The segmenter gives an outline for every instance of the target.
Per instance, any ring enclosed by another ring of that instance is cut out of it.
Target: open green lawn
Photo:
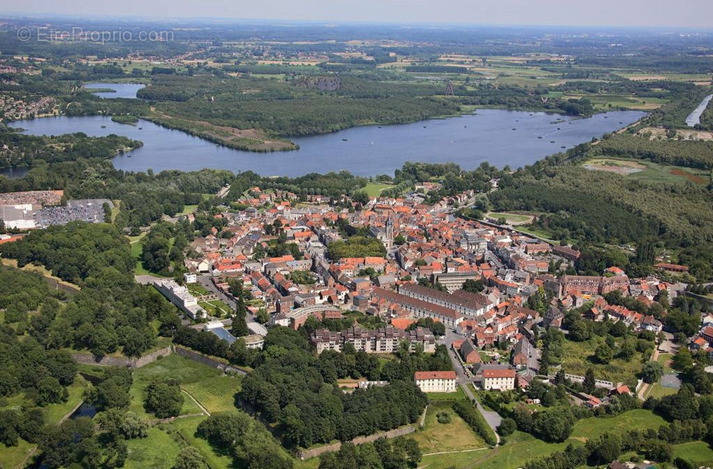
[[[208,314],[218,317],[225,317],[231,314],[232,310],[226,303],[220,300],[213,300],[211,301],[199,301],[199,305],[208,312]]]
[[[0,443],[0,468],[14,469],[23,467],[23,463],[26,459],[31,451],[35,448],[35,445],[27,442],[27,441],[20,439],[18,445],[10,447],[5,446],[3,443]]]
[[[173,466],[176,457],[180,450],[180,446],[178,442],[162,429],[158,427],[153,427],[149,429],[147,438],[129,440],[127,443],[128,455],[126,463],[124,467],[128,469],[141,469],[145,468],[160,469],[169,469]]]
[[[641,353],[636,352],[632,359],[627,361],[619,358],[614,358],[607,364],[601,364],[596,362],[591,359],[597,346],[604,342],[604,339],[600,337],[594,337],[589,340],[582,342],[577,342],[565,340],[563,347],[563,356],[562,367],[569,373],[583,376],[590,367],[594,370],[595,376],[599,379],[609,380],[615,383],[636,380],[636,374],[643,368]]]
[[[680,444],[673,445],[673,458],[680,457],[692,463],[697,466],[709,466],[713,465],[713,449],[706,443],[702,441],[694,441]]]
[[[634,428],[645,430],[649,428],[655,429],[665,423],[663,419],[644,409],[636,409],[610,418],[590,418],[581,420],[576,423],[571,436],[568,440],[562,443],[547,443],[523,432],[517,431],[508,437],[506,444],[495,449],[480,451],[443,454],[428,456],[424,456],[420,468],[425,469],[444,469],[452,467],[458,469],[514,469],[524,466],[527,461],[546,456],[556,451],[561,451],[569,444],[584,444],[589,438],[595,438],[608,431],[622,432]]]
[[[442,402],[446,401],[453,402],[460,400],[465,400],[466,398],[465,394],[460,386],[458,386],[456,392],[450,393],[426,393],[428,398],[429,402],[436,403]]]
[[[144,389],[153,379],[170,378],[178,380],[182,388],[190,394],[211,412],[221,410],[228,410],[233,408],[233,394],[239,389],[240,379],[232,376],[222,376],[221,372],[213,368],[173,354],[139,369],[134,372],[134,382],[131,389],[132,400],[130,405],[130,409],[141,415],[146,415],[143,407]],[[197,414],[203,412],[186,394],[180,415]]]
[[[576,424],[571,435],[570,439],[575,439],[583,442],[592,438],[596,438],[609,431],[624,432],[630,429],[637,429],[643,431],[650,429],[657,429],[662,425],[666,423],[664,419],[649,410],[643,409],[635,409],[613,417],[592,417],[580,420]]]
[[[645,398],[652,397],[659,399],[669,395],[676,394],[677,390],[673,388],[662,387],[659,383],[655,383],[654,385],[650,387],[646,393]]]
[[[667,353],[660,353],[657,359],[657,360],[662,366],[665,374],[666,373],[671,373],[675,371],[671,368],[671,363],[673,356],[673,354]]]
[[[429,404],[423,428],[410,436],[417,441],[423,453],[425,454],[444,451],[455,451],[485,447],[485,442],[454,412],[450,403],[444,402]],[[437,420],[437,415],[443,412],[448,413],[451,419],[450,423],[441,424]]]
[[[194,447],[199,450],[211,469],[225,469],[233,467],[233,459],[228,455],[218,454],[207,441],[196,436],[195,433],[198,426],[206,417],[192,417],[178,419],[170,423],[161,425],[160,427],[183,443]]]
[[[486,214],[486,217],[496,219],[504,218],[508,224],[524,224],[532,222],[533,218],[533,215],[526,214],[522,213],[498,212],[490,212]]]
[[[182,215],[186,215],[194,213],[197,210],[198,206],[197,204],[195,205],[184,205],[184,207],[182,211],[177,214],[177,216]]]
[[[362,190],[370,197],[378,197],[383,190],[393,187],[393,185],[389,184],[369,182]]]

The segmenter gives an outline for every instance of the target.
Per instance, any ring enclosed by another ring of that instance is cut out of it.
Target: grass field
[[[393,187],[391,184],[378,183],[370,182],[362,190],[370,197],[378,197],[383,190]]]
[[[635,353],[631,360],[627,361],[617,358],[612,359],[608,364],[602,364],[595,362],[591,359],[597,346],[604,342],[604,339],[600,337],[595,337],[584,342],[577,342],[566,340],[563,345],[563,356],[562,367],[569,373],[583,376],[586,372],[588,368],[593,368],[596,378],[618,382],[625,382],[637,379],[636,375],[642,368],[642,355],[638,352]]]
[[[148,430],[148,438],[127,440],[128,454],[126,463],[124,467],[128,469],[140,469],[144,468],[159,469],[169,469],[173,466],[176,456],[179,452],[181,447],[174,438],[159,427],[153,427]]]
[[[199,301],[199,305],[208,312],[208,314],[218,317],[222,317],[230,315],[232,311],[230,307],[224,302],[220,300],[213,300],[209,301]]]
[[[713,449],[706,443],[702,441],[695,441],[679,444],[673,446],[673,458],[680,457],[692,463],[697,466],[709,466],[713,465]]]
[[[185,205],[182,211],[177,214],[177,216],[180,215],[186,215],[194,213],[197,210],[198,206],[197,204],[195,205]]]
[[[634,428],[645,430],[649,428],[657,429],[665,421],[648,410],[637,409],[609,418],[589,418],[578,421],[575,425],[571,437],[563,443],[547,443],[528,434],[517,431],[508,437],[506,444],[495,449],[491,450],[433,455],[424,457],[420,467],[424,469],[446,469],[452,467],[458,469],[514,469],[524,466],[527,461],[546,456],[556,451],[561,451],[569,444],[584,444],[589,438],[596,438],[607,431],[622,432]],[[705,454],[698,447],[693,449]]]
[[[3,443],[0,443],[0,467],[3,468],[13,469],[14,468],[23,467],[22,464],[28,456],[31,451],[35,448],[34,444],[29,443],[24,440],[20,439],[18,445],[10,447],[5,446]]]
[[[426,393],[429,402],[433,403],[446,402],[454,402],[460,400],[465,400],[466,398],[465,394],[460,386],[458,386],[456,392],[450,393]]]
[[[418,442],[421,449],[424,454],[436,452],[457,451],[486,447],[485,442],[454,412],[450,403],[444,402],[429,404],[423,429],[422,429],[410,436]],[[437,420],[437,415],[443,411],[449,414],[451,419],[450,423],[441,424]]]
[[[490,212],[486,214],[486,217],[491,218],[496,220],[502,218],[504,218],[508,224],[514,225],[521,224],[527,224],[532,222],[534,215],[530,215],[521,213],[499,212]]]
[[[170,378],[178,380],[182,388],[189,393],[205,407],[209,412],[233,409],[233,394],[239,389],[240,379],[232,376],[222,376],[221,372],[215,369],[174,354],[134,371],[134,382],[131,389],[132,400],[129,408],[138,414],[146,416],[143,406],[144,389],[153,379]],[[201,410],[187,395],[185,397],[181,415],[200,414]]]

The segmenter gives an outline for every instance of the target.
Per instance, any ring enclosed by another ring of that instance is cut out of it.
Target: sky
[[[45,0],[0,0],[0,13],[33,15],[56,14],[84,16],[134,16],[154,18],[212,18],[290,20],[341,22],[419,23],[449,23],[515,25],[618,26],[656,27],[668,26],[713,29],[713,0],[446,0]]]

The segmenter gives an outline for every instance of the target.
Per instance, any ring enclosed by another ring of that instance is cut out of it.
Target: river
[[[690,127],[694,127],[700,123],[700,119],[702,115],[705,111],[710,102],[713,98],[713,94],[705,97],[695,110],[686,118],[686,124]]]
[[[473,169],[486,161],[499,167],[508,165],[514,168],[531,164],[547,156],[621,128],[643,117],[645,113],[634,111],[616,111],[581,119],[551,114],[484,109],[474,114],[402,125],[357,127],[330,134],[292,139],[301,146],[299,151],[267,153],[255,153],[227,148],[177,130],[168,129],[141,119],[136,126],[115,123],[105,116],[73,117],[63,116],[13,122],[8,125],[23,128],[31,135],[56,135],[82,131],[90,136],[121,135],[144,142],[144,147],[113,159],[115,168],[128,171],[145,171],[152,168],[155,172],[171,169],[190,171],[205,168],[225,169],[237,172],[251,170],[266,176],[280,175],[293,177],[313,172],[345,171],[364,176],[390,174],[408,161],[440,163],[453,162],[466,169]]]

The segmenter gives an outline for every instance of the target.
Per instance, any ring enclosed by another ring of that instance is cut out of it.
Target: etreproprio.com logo
[[[17,29],[17,37],[20,41],[25,42],[35,40],[39,42],[74,41],[80,41],[100,43],[117,42],[165,42],[174,40],[174,31],[134,30],[85,30],[80,27],[74,27],[68,30],[53,29],[45,26],[39,26],[37,27],[21,27]]]

